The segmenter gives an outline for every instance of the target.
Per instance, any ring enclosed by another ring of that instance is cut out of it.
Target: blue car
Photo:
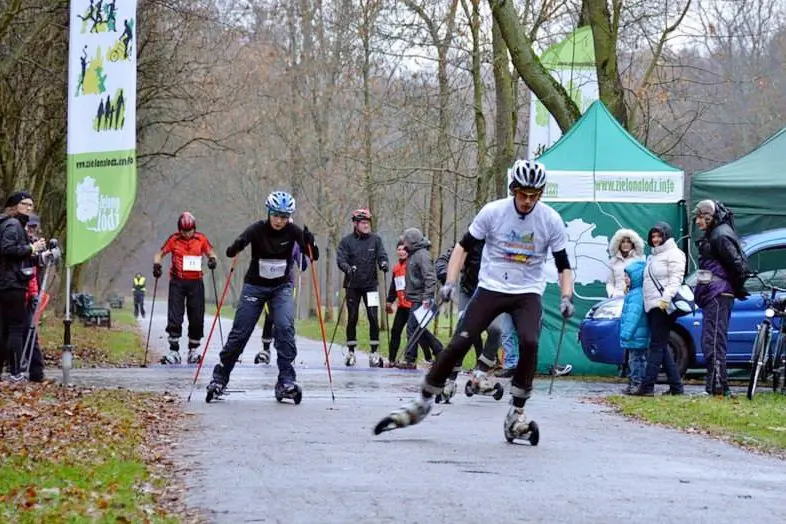
[[[580,325],[579,340],[585,355],[594,362],[618,365],[623,363],[624,353],[619,344],[619,322],[624,298],[618,297],[602,301],[591,308]],[[729,368],[740,368],[749,366],[757,325],[764,319],[765,305],[764,296],[769,297],[770,290],[757,279],[749,279],[745,285],[751,295],[745,300],[735,300],[729,326],[728,337],[727,360]],[[751,267],[765,283],[782,288],[786,287],[786,227],[743,237],[741,241],[743,249],[748,257]],[[695,315],[687,315],[679,318],[670,334],[669,345],[681,374],[690,368],[705,367],[705,359],[701,346],[702,312],[698,311]],[[695,285],[695,272],[685,279],[689,285]],[[786,298],[779,294],[778,299]]]

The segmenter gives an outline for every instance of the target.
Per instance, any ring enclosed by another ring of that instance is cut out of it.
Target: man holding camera
[[[25,332],[28,326],[28,309],[26,301],[31,279],[35,278],[36,257],[48,250],[46,239],[40,238],[31,243],[26,228],[34,205],[32,195],[25,191],[18,191],[9,196],[5,204],[5,213],[0,216],[0,321],[2,325],[2,333],[0,339],[0,373],[6,360],[10,363],[11,381],[18,382],[23,380],[21,364]],[[32,378],[43,380],[43,367],[41,362],[40,369],[30,369]]]

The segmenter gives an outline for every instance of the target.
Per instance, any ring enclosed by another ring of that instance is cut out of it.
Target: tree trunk
[[[493,175],[495,195],[498,199],[507,196],[507,170],[512,163],[514,156],[515,123],[514,119],[516,103],[514,96],[513,82],[509,67],[509,54],[498,23],[494,18],[492,26],[493,74],[494,74],[496,98],[496,114],[495,125],[496,147],[493,165]]]
[[[472,11],[470,17],[470,27],[472,38],[472,68],[474,112],[477,139],[476,182],[474,204],[475,210],[479,211],[487,199],[489,183],[488,178],[490,174],[486,166],[487,145],[486,128],[486,123],[483,111],[483,102],[484,86],[481,74],[480,25],[480,12],[479,5],[481,0],[472,0]],[[454,231],[456,226],[457,202],[457,195],[454,195]],[[457,194],[458,188],[458,181],[456,180],[455,189]],[[467,5],[463,3],[465,10]]]
[[[595,56],[596,70],[600,99],[623,127],[627,127],[627,110],[624,98],[624,90],[619,74],[616,45],[618,38],[618,15],[619,3],[615,1],[615,15],[613,20],[609,10],[607,0],[583,0],[582,10],[583,18],[589,21],[592,28]]]
[[[532,43],[523,29],[512,1],[498,0],[488,0],[491,7],[494,20],[498,23],[501,34],[511,55],[512,61],[522,80],[544,105],[549,112],[555,119],[563,133],[567,132],[573,124],[581,116],[580,111],[563,86],[547,71],[533,51]]]

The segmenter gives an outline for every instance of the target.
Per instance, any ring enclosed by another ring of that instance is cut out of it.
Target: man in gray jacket
[[[428,249],[431,244],[417,228],[410,228],[404,231],[402,238],[405,247],[409,253],[405,285],[406,298],[412,303],[407,324],[407,335],[410,340],[420,325],[415,313],[421,306],[434,310],[435,305],[434,298],[437,288],[437,281],[435,267]],[[430,349],[435,357],[442,351],[442,344],[428,329],[424,329],[418,339],[418,343],[425,352]],[[407,369],[416,369],[417,346],[410,343],[404,361],[399,367]]]

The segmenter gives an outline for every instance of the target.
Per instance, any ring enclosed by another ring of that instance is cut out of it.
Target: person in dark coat
[[[695,293],[695,302],[703,311],[703,320],[701,341],[707,367],[705,387],[708,394],[731,395],[729,388],[726,362],[728,326],[735,298],[743,299],[749,296],[744,286],[746,277],[749,273],[748,262],[743,252],[734,225],[733,213],[720,202],[709,200],[703,200],[698,203],[695,210],[697,227],[705,233],[697,242],[699,257],[699,268]]]

